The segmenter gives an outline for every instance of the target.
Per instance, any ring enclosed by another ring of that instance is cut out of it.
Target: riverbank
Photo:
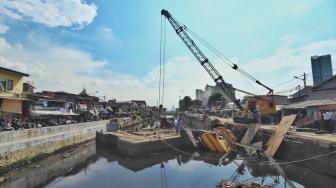
[[[104,120],[105,121],[98,121],[66,125],[59,126],[38,128],[12,131],[8,132],[0,132],[0,172],[4,172],[11,168],[21,164],[28,163],[35,158],[42,157],[50,154],[54,152],[95,138],[96,131],[103,131],[108,121]]]

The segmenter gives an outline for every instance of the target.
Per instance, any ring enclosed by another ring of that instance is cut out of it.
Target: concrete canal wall
[[[69,150],[65,150],[68,157],[64,157],[64,153],[60,153],[53,155],[49,156],[43,160],[31,164],[25,168],[20,169],[10,173],[5,176],[5,181],[0,183],[0,187],[13,188],[17,188],[42,187],[46,184],[61,176],[69,175],[69,173],[74,171],[76,172],[86,167],[97,160],[98,158],[96,155],[95,141],[92,140],[87,143],[76,148]]]
[[[96,134],[96,131],[102,131],[106,130],[106,125],[110,120],[105,120],[103,121],[97,121],[74,124],[39,128],[20,130],[4,132],[0,132],[0,173],[4,167],[7,167],[14,163],[18,163],[31,160],[32,158],[47,154],[49,154],[61,149],[87,141],[95,138]],[[128,117],[123,118],[118,118],[117,121],[122,128],[143,121],[141,117],[134,119]]]
[[[181,117],[182,123],[183,126],[187,126],[192,128],[195,129],[199,129],[210,130],[211,128],[211,119],[207,116],[203,114],[188,113],[184,113]]]
[[[105,129],[106,123],[109,121],[105,120],[106,121],[99,121],[65,125],[49,127],[38,128],[21,130],[6,132],[0,132],[0,168],[11,164],[15,162],[24,161],[29,160],[35,157],[45,154],[49,154],[56,151],[61,149],[67,147],[90,140],[96,137],[96,131],[101,131]]]

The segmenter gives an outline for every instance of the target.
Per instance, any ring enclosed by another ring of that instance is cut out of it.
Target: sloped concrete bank
[[[91,164],[98,160],[98,156],[96,154],[95,141],[91,140],[83,144],[78,145],[78,147],[65,150],[60,153],[55,154],[47,157],[42,160],[37,161],[30,164],[22,168],[6,174],[2,177],[4,182],[0,182],[0,187],[12,188],[39,187],[43,187],[50,182],[61,176],[65,176],[79,171],[86,168]]]
[[[5,132],[0,132],[0,171],[5,169],[14,164],[22,163],[26,161],[30,161],[32,159],[40,156],[47,155],[61,149],[75,145],[95,138],[96,131],[101,131],[105,130],[106,123],[109,122],[106,120],[104,121],[99,121],[82,123],[49,127],[38,128]]]

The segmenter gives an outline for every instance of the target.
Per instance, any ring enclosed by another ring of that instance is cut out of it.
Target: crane
[[[262,83],[257,79],[240,68],[234,63],[227,58],[211,45],[175,18],[166,10],[162,8],[161,15],[165,17],[169,21],[176,33],[182,40],[198,61],[202,66],[208,73],[214,81],[216,85],[220,87],[224,93],[241,111],[242,116],[237,116],[233,118],[234,122],[243,123],[247,123],[248,121],[247,115],[249,111],[255,112],[258,109],[261,115],[262,123],[269,123],[275,119],[279,121],[279,115],[276,110],[275,100],[274,98],[273,91],[274,90]],[[213,52],[233,69],[239,72],[249,79],[268,90],[267,95],[258,95],[236,88],[224,81],[223,77],[216,69],[207,57],[203,53],[200,49],[191,38],[188,33],[192,35],[197,39],[210,50]],[[235,95],[235,91],[241,92],[250,96],[246,102],[243,109],[239,99],[237,99]]]
[[[240,100],[236,98],[234,88],[229,84],[225,82],[223,78],[220,74],[205,55],[203,53],[187,33],[184,29],[184,26],[183,26],[173,18],[173,17],[167,10],[163,9],[162,8],[161,15],[165,16],[167,20],[168,20],[178,35],[193,54],[198,61],[208,73],[209,74],[216,84],[218,86],[222,89],[225,94],[238,108],[242,110],[243,108],[240,103]]]

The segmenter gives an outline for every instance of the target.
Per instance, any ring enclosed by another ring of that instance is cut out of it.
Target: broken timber
[[[183,128],[181,132],[182,134],[186,133],[185,134],[190,142],[194,148],[197,148],[198,146],[195,138],[192,132],[189,128]]]
[[[272,157],[273,157],[276,152],[277,151],[285,136],[289,130],[294,121],[295,121],[296,115],[291,115],[287,116],[283,116],[280,123],[279,124],[276,128],[274,134],[273,133],[267,144],[268,147],[267,148],[265,152],[266,155]]]
[[[260,124],[254,124],[250,125],[244,136],[241,141],[241,144],[246,145],[250,145],[259,128],[260,128]]]

